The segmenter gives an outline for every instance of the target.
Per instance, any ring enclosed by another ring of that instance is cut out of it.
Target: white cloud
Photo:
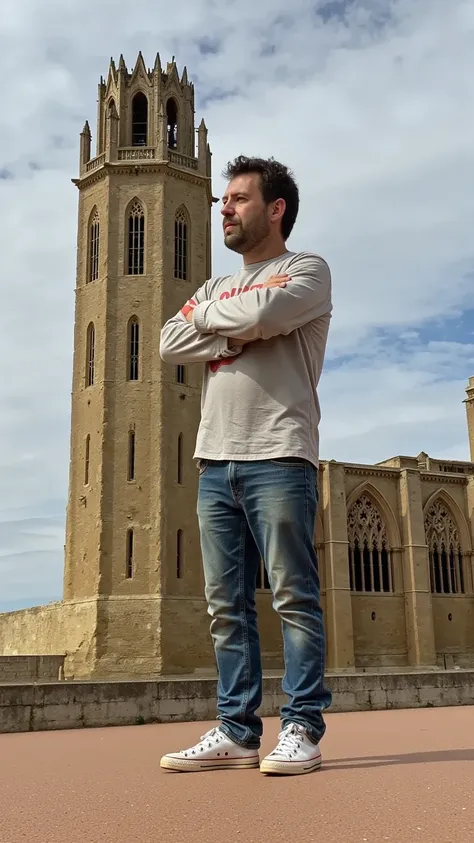
[[[471,305],[474,264],[472,225],[474,213],[474,116],[470,106],[474,63],[474,6],[471,0],[435,0],[423,5],[412,0],[294,1],[290,14],[283,0],[216,4],[213,0],[187,0],[185,9],[143,0],[140,6],[114,0],[93,3],[76,0],[4,0],[0,25],[0,77],[3,81],[0,130],[0,201],[3,210],[0,243],[3,262],[0,392],[0,526],[5,528],[0,568],[0,601],[57,595],[61,580],[64,510],[67,487],[77,194],[69,179],[77,174],[79,132],[88,117],[94,133],[98,76],[107,74],[109,57],[123,53],[130,67],[140,48],[150,66],[159,48],[164,64],[174,54],[196,82],[196,116],[207,119],[213,156],[215,195],[222,191],[220,172],[228,159],[242,152],[276,156],[293,167],[301,188],[301,213],[290,246],[321,251],[333,269],[335,309],[328,352],[328,366],[321,385],[323,409],[322,448],[324,458],[376,461],[397,453],[418,453],[421,449],[445,457],[468,458],[463,394],[468,375],[474,373],[474,325],[460,319],[457,330],[444,321]],[[214,269],[228,272],[239,263],[220,244],[219,213],[215,208]],[[26,527],[25,518],[46,517],[48,537]]]

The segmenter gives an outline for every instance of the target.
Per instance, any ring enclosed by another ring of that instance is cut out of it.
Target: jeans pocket
[[[281,457],[283,458],[270,459],[269,463],[277,467],[284,469],[305,469],[307,462],[304,458],[288,457]]]
[[[197,466],[199,474],[201,477],[208,467],[208,461],[204,459],[198,459],[197,462]]]

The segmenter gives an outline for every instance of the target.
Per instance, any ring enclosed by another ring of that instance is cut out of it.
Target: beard
[[[227,248],[239,254],[244,254],[259,246],[268,235],[270,230],[270,226],[266,214],[265,215],[250,222],[244,227],[240,221],[233,223],[231,228],[224,232],[224,243]]]

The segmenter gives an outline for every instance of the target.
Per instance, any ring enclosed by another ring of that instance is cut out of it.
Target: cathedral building
[[[63,599],[57,603],[0,615],[0,655],[65,654],[65,678],[141,678],[215,669],[205,601],[196,510],[197,472],[192,457],[200,413],[201,367],[166,365],[159,356],[161,326],[211,274],[211,154],[204,120],[194,129],[194,89],[185,69],[180,76],[174,60],[163,69],[158,55],[153,68],[148,70],[140,53],[134,69],[128,70],[122,57],[98,87],[97,141],[93,155],[89,124],[81,132],[79,175],[74,181],[78,191],[78,236],[70,456]],[[319,472],[320,505],[315,536],[326,625],[328,671],[423,669],[474,666],[474,376],[468,384],[466,404],[472,462],[435,460],[423,452],[416,457],[395,457],[373,466],[322,461]],[[262,561],[257,598],[264,668],[279,669],[282,665],[281,631]]]

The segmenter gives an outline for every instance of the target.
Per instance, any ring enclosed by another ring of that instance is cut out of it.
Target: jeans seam
[[[242,722],[245,722],[245,717],[250,691],[250,665],[249,642],[247,618],[245,608],[244,570],[245,560],[245,542],[247,526],[245,515],[242,512],[241,530],[239,554],[239,578],[240,600],[240,609],[242,626],[245,661],[245,686],[243,691],[240,712]]]
[[[309,499],[309,485],[312,481],[308,475],[307,466],[305,464],[305,503],[304,508],[305,520],[306,524],[308,519]],[[324,666],[325,654],[321,645],[324,641],[320,643],[319,650],[320,654],[319,675],[321,678],[321,682],[324,682]],[[310,589],[311,571],[311,559],[309,556],[306,580],[306,586],[308,593]],[[318,602],[315,595],[312,593],[312,607],[313,611],[318,611]],[[314,735],[311,727],[306,723],[302,723],[310,734],[313,740],[317,740]],[[316,511],[317,509],[318,502],[316,499]],[[313,494],[316,492],[313,489]]]

